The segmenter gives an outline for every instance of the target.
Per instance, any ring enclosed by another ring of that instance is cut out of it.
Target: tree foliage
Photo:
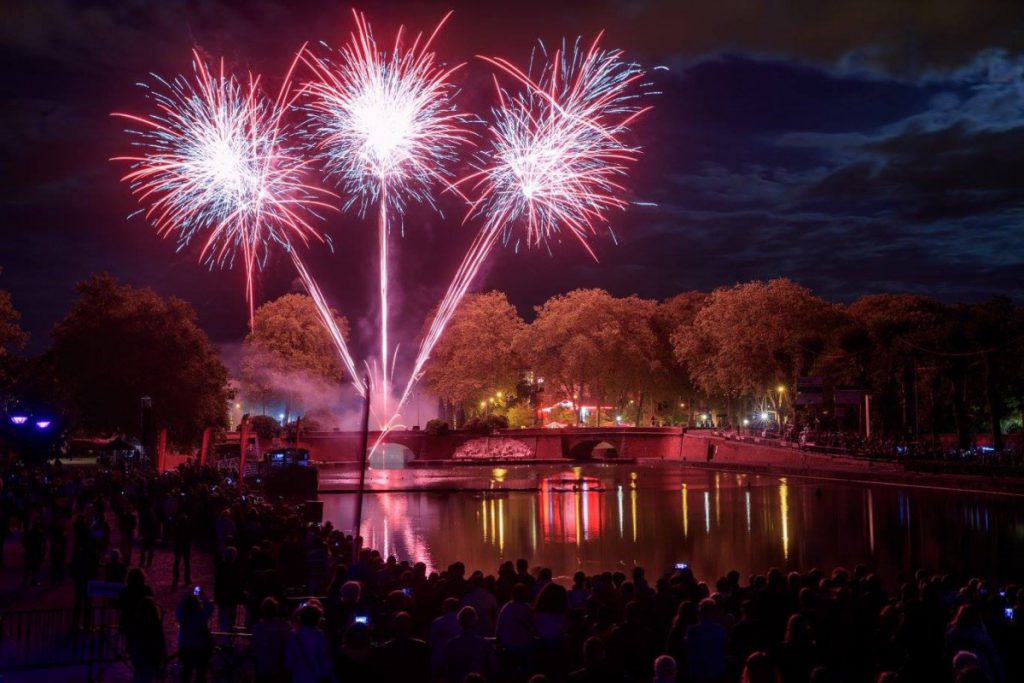
[[[523,362],[517,344],[526,325],[502,292],[492,292],[468,295],[442,335],[424,369],[424,381],[428,390],[450,405],[470,405],[498,391],[508,394],[514,393]]]
[[[600,404],[611,402],[616,406],[624,404],[629,396],[648,387],[659,362],[657,337],[653,325],[657,307],[655,302],[637,297],[616,298],[601,289],[582,289],[554,297],[536,309],[537,317],[529,327],[521,344],[534,371],[544,378],[546,390],[560,391],[570,400],[594,399]]]
[[[121,285],[110,275],[95,276],[77,285],[78,296],[65,319],[56,326],[48,356],[58,385],[73,407],[80,426],[96,432],[140,434],[140,399],[145,396],[152,398],[156,428],[168,428],[170,441],[184,447],[197,444],[205,427],[226,428],[227,404],[231,397],[226,369],[207,336],[197,324],[195,311],[181,299],[161,297],[152,290]]]
[[[0,289],[0,386],[4,386],[10,378],[10,359],[11,352],[21,348],[27,340],[28,336],[19,325],[20,314],[15,308],[8,292]],[[0,267],[0,275],[4,271]]]
[[[267,415],[255,415],[250,418],[249,423],[250,430],[262,441],[267,442],[280,434],[282,430],[280,422]]]
[[[336,384],[343,379],[343,371],[333,343],[319,316],[313,301],[309,296],[301,294],[288,294],[264,304],[256,310],[251,331],[244,342],[241,366],[242,389],[248,401],[261,405],[275,399],[283,401],[289,408],[298,401],[299,387],[309,381]],[[346,319],[335,314],[335,319],[344,336],[348,336],[348,324]]]
[[[760,394],[779,384],[793,387],[798,376],[809,371],[825,347],[829,332],[842,316],[837,307],[815,296],[805,288],[785,279],[777,279],[766,282],[755,281],[713,291],[692,321],[692,325],[679,327],[673,337],[676,358],[685,364],[696,384],[709,393],[733,397],[749,394]]]

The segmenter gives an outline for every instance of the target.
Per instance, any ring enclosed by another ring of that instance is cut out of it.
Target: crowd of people
[[[1024,621],[1018,588],[920,572],[893,592],[864,566],[786,573],[777,569],[744,577],[737,570],[705,583],[684,565],[653,576],[638,567],[562,578],[523,559],[501,563],[492,573],[469,570],[459,561],[437,571],[416,560],[402,561],[365,548],[354,551],[352,537],[306,516],[304,508],[245,495],[211,469],[191,465],[165,476],[115,471],[89,479],[53,468],[7,470],[0,498],[0,529],[22,531],[25,584],[64,581],[64,567],[75,586],[75,624],[86,626],[92,612],[86,583],[97,578],[124,585],[116,602],[125,651],[138,682],[164,680],[171,670],[183,681],[206,681],[218,642],[246,642],[244,664],[234,673],[262,683],[477,683],[724,682],[932,681],[1001,683],[1024,679]],[[183,596],[166,616],[146,577],[158,546],[174,552],[156,555],[173,563],[172,580]],[[216,557],[213,586],[193,585],[191,573],[193,546]],[[171,617],[177,625],[176,643],[167,643],[164,626]]]

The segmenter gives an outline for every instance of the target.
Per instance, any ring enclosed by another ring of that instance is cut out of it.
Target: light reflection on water
[[[712,578],[734,568],[745,574],[775,566],[785,569],[828,568],[866,563],[891,584],[908,577],[918,567],[1008,580],[1024,578],[1024,507],[1020,498],[933,490],[740,474],[666,466],[592,465],[574,469],[552,466],[370,472],[370,486],[382,490],[367,494],[364,533],[370,545],[384,552],[439,568],[457,560],[492,573],[500,561],[525,557],[560,574],[640,565],[657,574],[679,561],[688,561],[700,577]],[[352,525],[355,495],[322,492],[326,518],[347,531]],[[358,477],[352,471],[322,473],[322,486],[351,491]],[[691,519],[697,495],[699,521]]]

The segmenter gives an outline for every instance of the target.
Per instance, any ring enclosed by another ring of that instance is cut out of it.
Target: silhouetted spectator
[[[134,543],[134,538],[138,522],[134,512],[128,504],[122,506],[117,519],[120,538],[120,550],[123,562],[127,565],[131,565],[132,554]]]
[[[151,596],[144,596],[137,603],[133,603],[131,628],[125,630],[125,649],[133,666],[133,683],[147,683],[164,680],[166,659],[166,642],[162,622],[162,610]]]
[[[696,683],[710,683],[721,681],[725,675],[726,665],[725,649],[726,643],[726,629],[716,620],[718,607],[712,599],[706,598],[700,602],[698,623],[689,627],[685,634],[687,663],[690,679]]]
[[[583,643],[582,654],[583,667],[570,673],[567,679],[569,683],[611,683],[620,680],[607,665],[604,645],[600,638],[591,636]]]
[[[114,583],[123,584],[126,579],[128,568],[122,560],[120,550],[114,549],[110,551],[108,561],[105,565],[103,571],[104,581]]]
[[[951,661],[953,655],[963,650],[969,651],[977,657],[980,668],[991,683],[1002,683],[1004,675],[1002,662],[986,629],[977,608],[973,605],[967,604],[960,607],[954,619],[947,628],[945,640],[947,653],[950,658],[946,661]]]
[[[290,624],[283,618],[278,601],[270,596],[263,600],[260,608],[259,619],[252,627],[251,650],[253,658],[254,683],[285,683],[289,680],[288,671],[285,666],[285,653],[292,631]]]
[[[676,683],[677,667],[676,661],[670,655],[661,655],[656,658],[654,662],[654,683]]]
[[[326,639],[320,625],[322,610],[318,603],[309,602],[298,609],[298,628],[289,638],[285,653],[285,664],[291,676],[291,683],[322,683],[334,680],[332,667]]]
[[[374,658],[380,663],[375,667],[379,672],[381,681],[401,681],[405,683],[425,683],[430,680],[431,662],[430,648],[425,641],[413,637],[413,619],[407,612],[399,612],[393,619],[394,638],[386,642],[378,648]]]
[[[809,681],[811,669],[818,661],[817,648],[805,617],[799,614],[793,614],[789,618],[784,639],[778,654],[778,667],[782,683],[805,683]]]
[[[150,502],[146,501],[139,509],[139,534],[140,548],[139,567],[151,567],[159,533],[159,520]]]
[[[500,648],[500,658],[502,669],[508,672],[515,672],[525,674],[536,632],[532,607],[528,602],[529,590],[524,584],[516,583],[512,590],[512,599],[502,607],[498,616],[496,630],[496,641]]]
[[[624,608],[624,622],[614,628],[609,637],[606,644],[610,662],[621,675],[630,680],[649,679],[656,646],[651,629],[642,622],[640,604],[631,600]]]
[[[191,584],[191,556],[192,534],[192,520],[187,513],[181,512],[175,520],[173,528],[173,550],[174,554],[172,586],[177,586],[179,581],[179,564],[184,564],[184,581],[186,585]]]
[[[498,606],[493,594],[485,588],[483,576],[480,572],[475,572],[467,584],[469,588],[462,599],[462,606],[472,606],[478,615],[478,628],[481,635],[493,637],[497,618]]]
[[[441,669],[445,680],[449,683],[454,683],[464,680],[469,673],[477,673],[490,681],[496,670],[495,656],[493,646],[478,633],[478,620],[476,612],[473,607],[464,607],[458,611],[458,620],[461,631],[459,635],[449,641],[444,647]]]
[[[50,579],[50,587],[58,587],[64,583],[67,560],[67,538],[64,518],[58,517],[50,524],[49,543]],[[0,546],[0,554],[2,554],[2,546]],[[0,524],[4,520],[0,518]]]
[[[444,600],[441,607],[441,615],[434,619],[431,623],[428,642],[431,648],[432,658],[432,672],[435,677],[440,675],[444,650],[447,643],[460,634],[461,630],[458,618],[459,603],[458,599],[451,597]]]
[[[24,573],[23,585],[27,587],[39,585],[39,576],[42,564],[45,557],[46,537],[41,520],[35,518],[28,526],[23,534],[22,541],[23,545]]]
[[[214,582],[214,601],[217,606],[218,624],[218,629],[223,632],[231,631],[235,625],[237,617],[238,606],[244,603],[245,591],[242,569],[237,557],[238,552],[235,547],[226,547],[220,560],[215,567]]]
[[[122,632],[127,633],[135,629],[136,621],[140,618],[138,612],[141,604],[145,599],[153,597],[153,592],[150,586],[146,585],[146,576],[143,570],[139,568],[133,568],[127,572],[125,579],[125,587],[121,590],[118,600],[121,611],[119,625]]]
[[[74,540],[70,567],[70,571],[74,584],[74,603],[72,619],[73,625],[88,628],[92,622],[92,607],[91,600],[88,595],[88,581],[98,579],[100,556],[93,538],[89,531],[90,526],[86,514],[80,514],[76,519],[73,529],[73,536]]]
[[[376,677],[373,667],[373,653],[371,629],[369,624],[356,621],[349,626],[345,633],[340,647],[334,657],[334,671],[339,682],[346,683],[373,683]]]
[[[749,655],[746,660],[742,672],[741,679],[741,683],[775,683],[776,679],[774,665],[769,655],[762,651],[757,651]]]
[[[214,642],[208,623],[213,613],[213,605],[200,590],[198,596],[190,590],[176,607],[175,616],[179,623],[178,638],[178,654],[181,664],[181,683],[189,683],[194,672],[197,683],[204,683],[214,648]]]

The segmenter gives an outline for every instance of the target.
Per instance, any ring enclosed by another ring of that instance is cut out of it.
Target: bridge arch
[[[618,449],[606,440],[599,438],[591,438],[578,441],[570,446],[567,454],[570,459],[575,460],[588,460],[616,458],[618,455]]]
[[[385,442],[378,445],[369,455],[369,467],[375,469],[405,469],[410,461],[415,460],[415,454],[405,443],[395,442]]]

